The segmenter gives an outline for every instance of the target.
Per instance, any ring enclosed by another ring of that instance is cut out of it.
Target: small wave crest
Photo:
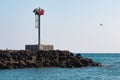
[[[115,64],[120,64],[120,62],[115,62]]]
[[[113,67],[113,64],[103,64],[103,67]]]

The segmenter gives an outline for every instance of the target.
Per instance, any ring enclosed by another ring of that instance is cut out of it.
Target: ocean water
[[[74,68],[36,68],[22,69],[18,69],[4,70],[0,70],[0,80],[120,80],[120,54],[114,54],[116,53],[111,54],[105,53],[107,54],[102,54],[98,53],[100,54],[82,54],[83,57],[91,58],[95,61],[100,62],[103,64],[103,67],[90,67]]]

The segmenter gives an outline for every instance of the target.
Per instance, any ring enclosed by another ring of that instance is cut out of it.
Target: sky
[[[45,14],[41,17],[41,43],[43,44],[47,44],[54,45],[54,48],[57,49],[64,50],[68,50],[72,52],[89,53],[107,53],[105,52],[112,53],[119,53],[120,51],[120,4],[119,6],[120,0],[0,0],[0,49],[15,49],[19,50],[24,49],[26,44],[37,44],[38,42],[38,31],[35,27],[35,16],[33,12],[34,9],[39,7],[45,10]],[[100,24],[104,24],[101,27]]]

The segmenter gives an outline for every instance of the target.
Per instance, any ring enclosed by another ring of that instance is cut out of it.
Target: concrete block
[[[46,51],[50,50],[54,50],[54,46],[52,45],[44,45],[42,44],[40,45],[25,45],[25,50],[29,50],[34,51],[41,50]],[[40,50],[39,47],[39,46],[40,46]]]

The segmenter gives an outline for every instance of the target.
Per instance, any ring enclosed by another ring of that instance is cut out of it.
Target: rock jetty
[[[101,66],[101,64],[93,61],[92,59],[87,58],[83,58],[80,53],[79,53],[74,56],[74,54],[72,52],[68,51],[53,50],[47,51],[38,51],[34,52],[23,50],[0,50],[0,69],[12,69],[27,68],[33,68],[48,67],[56,67],[69,68],[90,66]]]

